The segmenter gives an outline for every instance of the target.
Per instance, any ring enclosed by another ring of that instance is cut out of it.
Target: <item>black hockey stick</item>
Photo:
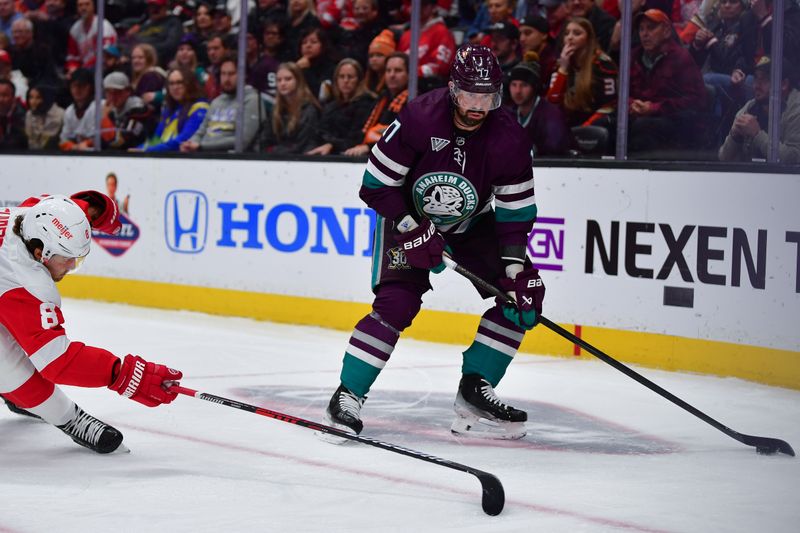
[[[761,454],[770,455],[780,452],[790,456],[795,456],[795,452],[787,442],[776,438],[763,437],[743,434],[729,428],[643,376],[582,339],[576,336],[540,314],[539,322],[554,332],[585,350],[648,388],[734,439],[744,444],[756,447],[756,451]],[[445,254],[444,261],[446,265],[493,295],[500,298],[509,303],[515,304],[515,300],[507,294],[463,267]]]
[[[482,507],[485,513],[492,516],[499,515],[504,507],[505,499],[503,486],[498,478],[492,474],[455,462],[368,437],[353,434],[331,427],[293,416],[199,391],[176,385],[172,385],[169,390],[185,395],[264,416],[342,438],[376,447],[410,457],[471,474],[477,477],[482,487]]]

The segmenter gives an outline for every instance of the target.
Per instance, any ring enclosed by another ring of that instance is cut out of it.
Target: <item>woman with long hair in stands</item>
[[[363,137],[361,127],[369,115],[375,102],[375,96],[367,90],[364,81],[364,74],[360,64],[355,59],[345,58],[337,64],[333,76],[333,99],[324,105],[319,131],[319,140],[323,143],[307,153],[309,155],[327,155],[333,153],[338,154],[360,142]]]
[[[182,142],[190,139],[200,126],[206,115],[209,105],[203,94],[202,89],[194,71],[184,67],[172,67],[167,74],[167,88],[165,100],[161,112],[161,119],[152,138],[134,151],[156,152],[163,151],[178,151]]]
[[[156,50],[152,45],[146,44],[138,44],[131,50],[131,83],[134,95],[141,97],[147,103],[151,103],[156,96],[164,87],[165,75],[164,71],[158,65],[158,58]]]
[[[595,125],[608,128],[611,124],[611,115],[616,107],[617,95],[617,66],[613,61],[599,46],[591,22],[581,17],[575,17],[568,20],[564,33],[563,47],[558,62],[558,68],[547,93],[547,100],[562,107],[568,119],[568,123],[570,127]]]
[[[276,73],[276,98],[272,113],[271,120],[267,120],[264,125],[263,141],[262,146],[266,147],[267,152],[277,154],[302,154],[315,147],[319,122],[320,105],[309,89],[300,68],[294,62],[287,62],[280,65]]]

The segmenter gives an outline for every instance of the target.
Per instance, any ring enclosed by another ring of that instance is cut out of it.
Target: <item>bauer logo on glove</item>
[[[545,287],[536,268],[520,271],[514,279],[508,278],[499,279],[499,286],[516,300],[516,304],[509,303],[499,298],[496,303],[501,306],[505,317],[519,327],[525,330],[531,330],[537,323],[542,311],[542,307],[545,291]]]

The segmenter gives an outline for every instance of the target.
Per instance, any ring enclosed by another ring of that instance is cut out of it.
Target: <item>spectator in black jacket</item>
[[[12,82],[6,79],[0,79],[0,150],[17,150],[27,148],[27,139],[25,135],[25,111],[17,101],[15,88]]]
[[[363,70],[358,62],[352,58],[346,58],[338,63],[333,75],[333,99],[324,105],[320,126],[320,140],[322,144],[307,152],[308,155],[319,155],[338,154],[360,142],[363,137],[362,126],[371,112],[375,102],[375,97],[366,90]]]
[[[303,77],[302,70],[294,63],[284,63],[279,66],[276,77],[277,89],[276,101],[271,114],[271,119],[266,120],[264,126],[263,145],[268,152],[275,154],[303,154],[315,146],[317,133],[319,125],[319,104],[309,89]]]
[[[49,46],[43,43],[34,42],[33,24],[28,18],[21,18],[12,23],[12,34],[14,38],[14,44],[11,49],[12,65],[13,69],[18,70],[24,75],[30,86],[46,83],[55,86],[60,84]]]
[[[168,0],[147,0],[147,9],[148,17],[141,26],[135,26],[128,30],[128,34],[137,44],[149,44],[154,47],[161,62],[160,66],[165,67],[168,61],[174,56],[183,34],[183,26],[179,18],[168,13]]]

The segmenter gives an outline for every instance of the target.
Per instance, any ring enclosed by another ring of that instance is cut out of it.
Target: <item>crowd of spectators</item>
[[[135,152],[216,152],[233,150],[240,127],[245,150],[257,153],[364,156],[408,101],[411,1],[403,0],[249,0],[245,56],[246,72],[238,72],[240,1],[164,0],[105,1],[105,20],[99,21],[94,0],[0,0],[0,150],[95,150],[98,112],[102,149]],[[618,112],[621,7],[618,0],[421,0],[418,76],[420,93],[447,85],[454,50],[465,40],[491,47],[505,72],[503,103],[529,135],[534,152],[541,157],[600,156],[613,154]],[[633,0],[628,119],[630,157],[712,157],[727,161],[765,160],[769,151],[769,106],[773,7],[771,0]],[[783,69],[779,156],[784,163],[800,163],[800,0],[785,0]],[[95,103],[95,68],[102,67],[102,101]],[[241,105],[235,100],[238,76],[244,76],[245,89]],[[103,49],[96,50],[98,25],[103,24]]]

